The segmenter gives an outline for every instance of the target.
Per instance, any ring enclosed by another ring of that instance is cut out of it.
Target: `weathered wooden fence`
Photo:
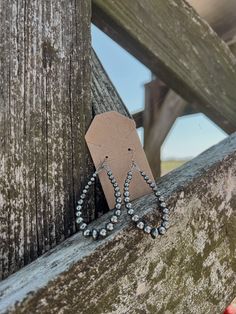
[[[105,241],[94,242],[83,239],[80,233],[69,238],[37,260],[11,276],[0,285],[0,313],[12,307],[12,313],[115,313],[178,313],[220,313],[236,294],[236,186],[236,133],[227,139],[161,179],[159,183],[160,189],[167,198],[167,202],[171,210],[171,225],[166,235],[158,239],[154,240],[133,227],[126,214],[116,229]],[[159,215],[155,207],[155,197],[151,195],[135,201],[135,206],[139,214],[154,223],[158,223]],[[107,213],[92,224],[97,227],[107,219]],[[11,306],[17,303],[16,310]]]
[[[90,6],[89,1],[77,1],[77,7],[70,1],[66,3],[62,1],[39,2],[33,1],[1,1],[1,39],[1,66],[0,70],[1,74],[0,134],[1,138],[0,161],[0,175],[1,197],[0,213],[1,219],[0,233],[1,253],[0,274],[4,277],[31,261],[75,232],[74,215],[74,203],[80,189],[80,183],[87,175],[91,171],[92,165],[87,154],[83,137],[92,117],[92,113],[89,105],[91,100],[90,91]]]
[[[94,169],[84,141],[84,135],[94,115],[109,110],[116,110],[126,115],[130,115],[91,48],[90,32],[91,8],[94,22],[133,53],[174,90],[191,103],[198,101],[203,112],[209,112],[226,127],[229,133],[235,130],[236,111],[235,107],[236,95],[234,84],[236,78],[235,59],[228,48],[202,19],[183,0],[151,1],[109,1],[91,0],[9,1],[2,0],[0,4],[0,74],[0,258],[0,275],[2,279],[6,278],[0,285],[0,312],[12,311],[16,313],[57,313],[61,311],[72,313],[127,313],[172,313],[213,313],[221,310],[233,298],[235,275],[235,160],[236,140],[234,135],[183,167],[162,179],[159,186],[165,192],[172,209],[171,217],[173,222],[168,234],[158,241],[152,241],[130,226],[125,215],[123,223],[107,241],[94,243],[83,240],[80,234],[67,238],[76,232],[74,209],[76,200],[87,177]],[[93,220],[108,210],[98,182],[91,194],[86,210],[87,220]],[[159,219],[153,208],[153,197],[149,196],[135,202],[139,212],[155,222]],[[106,214],[93,223],[98,224],[106,218]]]
[[[1,190],[0,217],[1,221],[0,230],[0,275],[2,279],[36,258],[75,232],[75,203],[81,189],[81,185],[94,169],[84,141],[84,136],[94,114],[110,110],[116,110],[123,114],[129,114],[94,53],[90,56],[90,1],[76,1],[77,6],[72,5],[72,2],[52,1],[50,5],[32,2],[6,3],[3,7],[3,2],[1,23],[1,90],[0,123],[1,140],[0,161],[0,182]],[[87,215],[90,221],[108,209],[98,186],[96,191],[92,191],[87,207]]]
[[[128,2],[124,1],[94,0],[93,22],[100,28],[138,58],[142,62],[148,66],[157,77],[161,79],[178,94],[171,91],[163,99],[158,97],[158,90],[162,93],[163,87],[155,80],[145,87],[146,94],[145,109],[135,114],[134,118],[138,126],[144,126],[144,147],[155,178],[160,177],[160,147],[177,117],[183,114],[201,112],[205,114],[228,134],[236,131],[236,119],[234,105],[235,96],[232,83],[235,79],[235,66],[236,60],[230,49],[234,54],[234,46],[231,40],[235,31],[236,23],[225,19],[235,7],[235,3],[231,2],[225,5],[227,13],[225,17],[221,16],[220,23],[219,18],[220,10],[216,11],[215,7],[211,5],[212,17],[208,12],[207,17],[218,34],[226,40],[229,47],[213,32],[206,22],[202,20],[188,4],[182,1],[142,1],[132,0]],[[209,6],[209,2],[200,4],[196,1],[188,0],[197,7]],[[151,92],[153,99],[149,98]],[[216,1],[215,5],[220,3]]]
[[[95,24],[134,55],[150,69],[171,88],[189,102],[198,102],[202,112],[211,113],[215,120],[219,119],[227,128],[229,133],[234,132],[236,115],[234,101],[236,97],[236,91],[234,87],[234,82],[236,78],[236,60],[230,50],[205,21],[200,18],[189,4],[182,0],[157,1],[153,0],[135,0],[125,1],[93,0],[93,20]]]

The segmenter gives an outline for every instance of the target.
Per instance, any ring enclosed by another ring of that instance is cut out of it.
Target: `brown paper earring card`
[[[96,169],[97,169],[104,160],[107,155],[109,157],[106,159],[108,167],[111,169],[123,196],[123,186],[127,173],[131,167],[132,156],[139,167],[148,175],[150,179],[154,181],[152,173],[138,135],[136,129],[135,121],[114,111],[110,111],[95,116],[85,136],[86,141]],[[133,174],[133,178],[130,184],[130,199],[133,200],[152,192],[150,188],[139,173],[135,171]],[[99,173],[99,177],[108,205],[110,209],[114,208],[115,203],[113,187],[109,180],[105,170]],[[131,148],[132,152],[127,149]]]

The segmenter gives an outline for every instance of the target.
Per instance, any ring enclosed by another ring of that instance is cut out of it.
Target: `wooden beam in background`
[[[159,173],[158,170],[158,164],[160,164],[160,160],[159,153],[161,146],[163,143],[172,126],[175,121],[181,114],[187,106],[187,102],[183,100],[180,96],[176,97],[176,93],[170,91],[162,104],[160,109],[158,113],[154,118],[154,122],[151,126],[146,139],[145,146],[145,152],[151,168],[153,172],[155,178],[157,178]]]
[[[143,126],[143,120],[144,110],[140,110],[136,112],[133,112],[132,117],[134,120],[136,124],[136,128],[144,127]],[[184,110],[180,115],[180,117],[186,116],[189,115],[201,113],[197,110],[197,108],[192,107],[188,104],[186,108]]]
[[[144,148],[149,134],[150,130],[155,122],[157,116],[158,118],[162,104],[167,94],[169,89],[167,85],[160,80],[159,78],[155,78],[155,79],[145,84],[144,89],[145,87],[145,105],[143,121],[144,131]]]
[[[181,113],[179,117],[181,117],[194,114],[201,113],[198,109],[198,105],[197,104],[193,104],[189,105],[189,103],[185,108],[183,112]],[[132,116],[136,123],[136,127],[139,128],[139,127],[143,127],[144,124],[143,123],[144,118],[143,118],[145,110],[141,110],[136,112],[132,114]],[[215,116],[214,116],[209,113],[205,115],[220,128],[228,134],[229,134],[228,130],[229,129],[224,126],[227,124],[223,123],[222,124],[222,119],[218,120],[215,120]],[[176,99],[179,99],[179,97],[176,93]],[[183,102],[185,102],[184,98],[183,100],[182,98]]]
[[[146,153],[146,146],[149,141],[150,133],[153,127],[156,123],[156,120],[160,113],[163,102],[169,89],[162,81],[157,78],[150,82],[145,85],[145,107],[143,119],[144,135],[144,148]],[[154,149],[155,153],[155,161],[156,161],[155,165],[150,164],[154,178],[160,177],[161,173],[161,151],[160,153],[161,146],[157,144]]]
[[[236,130],[236,91],[235,87],[236,75],[236,60],[226,45],[198,15],[188,4],[181,0],[135,0],[125,1],[93,0],[93,22],[115,40],[147,66],[172,89],[189,102],[198,103],[201,111],[214,117],[214,120],[222,120],[225,129],[230,133]]]
[[[170,129],[174,123],[176,119],[181,115],[187,106],[187,102],[182,99],[182,98],[172,91],[169,91],[167,96],[162,104],[160,111],[155,117],[153,125],[150,129],[149,134],[146,145],[146,151],[147,155],[152,154],[151,152],[155,146],[155,145],[160,146],[162,145]]]
[[[136,124],[136,128],[144,127],[143,126],[143,122],[144,110],[140,110],[140,111],[135,112],[132,114],[132,118],[133,118]]]

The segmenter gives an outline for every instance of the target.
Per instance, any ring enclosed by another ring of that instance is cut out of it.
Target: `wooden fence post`
[[[74,206],[80,187],[80,183],[93,168],[85,144],[84,135],[92,117],[90,90],[90,31],[91,5],[89,0],[63,1],[52,0],[48,1],[6,1],[1,1],[0,36],[1,47],[0,56],[0,165],[0,220],[0,278],[6,276],[31,261],[75,232]]]
[[[91,59],[90,30],[91,1],[76,0],[75,2],[52,1],[48,2],[1,2],[1,39],[2,45],[0,53],[0,89],[0,187],[0,278],[4,278],[13,272],[32,261],[76,231],[74,211],[75,203],[87,177],[93,168],[84,139],[84,136],[94,114],[109,110],[116,110],[126,115],[130,116],[94,53]],[[106,209],[99,184],[92,192],[86,210],[87,220],[92,220]],[[94,74],[91,78],[91,67]]]
[[[180,96],[177,96],[173,91],[169,91],[166,97],[162,103],[158,113],[154,118],[154,121],[149,130],[148,136],[146,140],[145,149],[146,154],[155,177],[159,174],[156,171],[156,167],[160,162],[160,149],[166,137],[169,132],[175,121],[181,114],[187,106],[187,102],[183,100]]]
[[[144,139],[144,147],[146,154],[147,152],[147,147],[150,141],[150,132],[155,124],[155,122],[160,113],[161,107],[169,88],[160,80],[158,78],[146,84],[145,85],[145,108],[143,114]],[[152,153],[153,152],[155,156],[155,160],[153,164],[150,164],[153,174],[155,178],[160,177],[161,173],[161,157],[160,153],[161,145],[158,143],[151,143],[154,144]],[[147,154],[148,159],[149,163],[150,163],[150,155]]]

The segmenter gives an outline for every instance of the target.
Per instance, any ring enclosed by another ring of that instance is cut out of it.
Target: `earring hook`
[[[134,159],[134,150],[133,149],[129,147],[128,150],[129,151],[132,153],[131,158],[131,168],[137,168],[135,169],[139,170],[139,168],[136,163]]]
[[[98,167],[97,171],[96,172],[98,173],[104,169],[107,171],[111,170],[110,169],[108,165],[107,166],[107,162],[108,156],[105,156],[104,160],[102,161]]]

